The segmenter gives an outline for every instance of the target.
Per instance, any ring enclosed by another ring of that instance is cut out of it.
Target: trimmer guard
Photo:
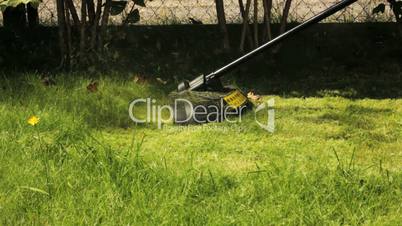
[[[238,89],[230,88],[226,88],[221,92],[199,91],[192,91],[174,92],[169,95],[172,101],[172,107],[174,115],[173,119],[175,124],[197,124],[211,122],[220,122],[231,116],[238,116],[245,112],[251,105],[246,96]]]

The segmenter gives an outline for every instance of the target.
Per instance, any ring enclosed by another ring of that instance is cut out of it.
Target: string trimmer
[[[255,49],[213,72],[207,75],[201,75],[190,81],[185,81],[179,84],[177,91],[170,95],[175,99],[174,114],[174,122],[179,124],[198,123],[202,123],[214,121],[221,121],[225,118],[227,114],[241,114],[242,110],[250,105],[246,95],[238,89],[223,86],[220,78],[242,64],[248,61],[259,54],[269,49],[295,34],[323,20],[341,10],[356,2],[358,0],[343,0],[304,22]]]

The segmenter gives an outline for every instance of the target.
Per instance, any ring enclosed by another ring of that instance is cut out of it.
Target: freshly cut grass
[[[294,224],[402,225],[402,99],[370,99],[352,100],[339,97],[311,98],[284,98],[277,96],[264,96],[264,99],[275,98],[276,131],[270,134],[256,125],[252,111],[244,117],[241,123],[217,123],[183,127],[166,124],[159,130],[156,125],[136,125],[128,118],[128,103],[135,98],[152,96],[160,103],[167,103],[167,90],[156,84],[140,85],[123,76],[116,78],[99,78],[98,92],[87,92],[86,87],[90,80],[78,75],[56,77],[56,86],[47,87],[42,85],[37,75],[27,75],[23,78],[0,80],[3,87],[0,97],[0,224],[5,225],[189,225],[249,225]],[[33,114],[40,118],[39,124],[33,128],[26,121]],[[139,109],[139,114],[145,114],[145,109]]]

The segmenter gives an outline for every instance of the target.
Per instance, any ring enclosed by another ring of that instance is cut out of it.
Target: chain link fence
[[[198,21],[204,24],[217,24],[217,19],[215,5],[215,0],[148,0],[145,7],[135,6],[140,10],[141,21],[137,24],[148,25],[157,25],[188,24],[193,23],[191,19]],[[372,11],[378,4],[386,2],[383,0],[365,0],[360,1],[325,20],[324,22],[349,23],[352,22],[374,22],[378,21],[385,22],[393,21],[394,17],[388,6],[384,14],[373,15]],[[293,0],[289,16],[289,21],[296,22],[301,22],[313,16],[341,0]],[[57,20],[55,0],[44,0],[39,6],[40,25],[51,26],[56,25]],[[224,0],[224,4],[227,23],[231,24],[236,23],[241,23],[242,19],[240,13],[239,0]],[[283,0],[273,0],[272,18],[274,22],[278,22],[280,18],[285,1]],[[120,24],[126,12],[121,15],[110,17],[110,24]],[[261,22],[263,19],[263,7],[262,0],[258,0],[258,17]],[[249,18],[253,18],[253,4],[251,5]],[[126,10],[130,9],[131,5],[128,5]],[[78,6],[79,0],[75,0]],[[0,15],[0,24],[2,19]],[[243,0],[245,5],[246,0]]]

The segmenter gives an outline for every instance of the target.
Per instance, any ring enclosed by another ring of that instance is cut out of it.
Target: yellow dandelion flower
[[[34,116],[29,117],[28,121],[27,119],[28,124],[32,125],[33,126],[37,125],[39,123],[40,119],[39,117],[32,115]]]

